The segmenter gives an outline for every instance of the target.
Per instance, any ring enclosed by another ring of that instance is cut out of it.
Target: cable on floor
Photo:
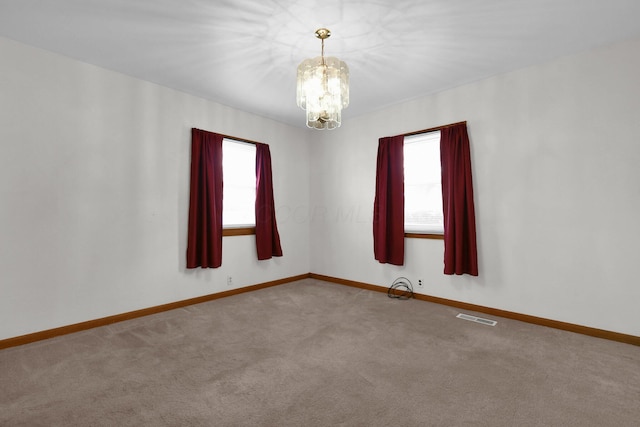
[[[402,299],[400,300],[408,299],[412,298],[414,294],[412,284],[408,278],[404,277],[398,277],[392,284],[388,289],[387,294],[389,298]]]

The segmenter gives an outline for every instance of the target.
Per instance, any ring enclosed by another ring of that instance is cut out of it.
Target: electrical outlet
[[[227,284],[228,286],[232,286],[233,285],[232,276],[228,276],[227,279]]]
[[[422,286],[422,281],[420,278],[418,281],[418,286],[422,287],[420,286]]]

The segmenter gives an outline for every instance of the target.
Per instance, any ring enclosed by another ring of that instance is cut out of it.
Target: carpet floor
[[[460,310],[423,301],[389,299],[385,294],[308,279],[0,351],[0,426],[511,426],[640,426],[640,347],[469,312],[498,321],[494,327],[455,318]]]

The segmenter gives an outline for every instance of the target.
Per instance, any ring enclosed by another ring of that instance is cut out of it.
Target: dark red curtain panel
[[[221,266],[222,260],[222,196],[223,186],[222,163],[222,146],[223,136],[217,134],[196,129],[192,129],[191,175],[187,254],[187,268],[216,268]]]
[[[441,146],[442,187],[444,224],[444,244],[445,248],[444,265],[444,274],[466,274],[477,276],[478,272],[476,239],[475,215],[469,142],[466,124],[463,123],[441,129]]]
[[[376,186],[373,223],[374,253],[375,259],[382,263],[388,263],[396,265],[403,265],[404,259],[404,182],[403,153],[404,135],[380,138],[379,143],[377,159]]]
[[[257,255],[259,260],[264,260],[272,258],[272,256],[282,256],[282,252],[279,235],[277,227],[274,203],[271,160],[270,150],[267,144],[256,143],[256,203],[255,201],[256,239]]]

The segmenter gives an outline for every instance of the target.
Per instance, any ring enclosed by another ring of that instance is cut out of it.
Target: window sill
[[[240,228],[223,228],[223,232],[222,235],[225,236],[232,236],[251,235],[255,235],[255,227],[242,227]]]
[[[444,235],[442,234],[432,234],[413,232],[405,232],[404,236],[407,238],[416,238],[427,239],[444,240]]]

